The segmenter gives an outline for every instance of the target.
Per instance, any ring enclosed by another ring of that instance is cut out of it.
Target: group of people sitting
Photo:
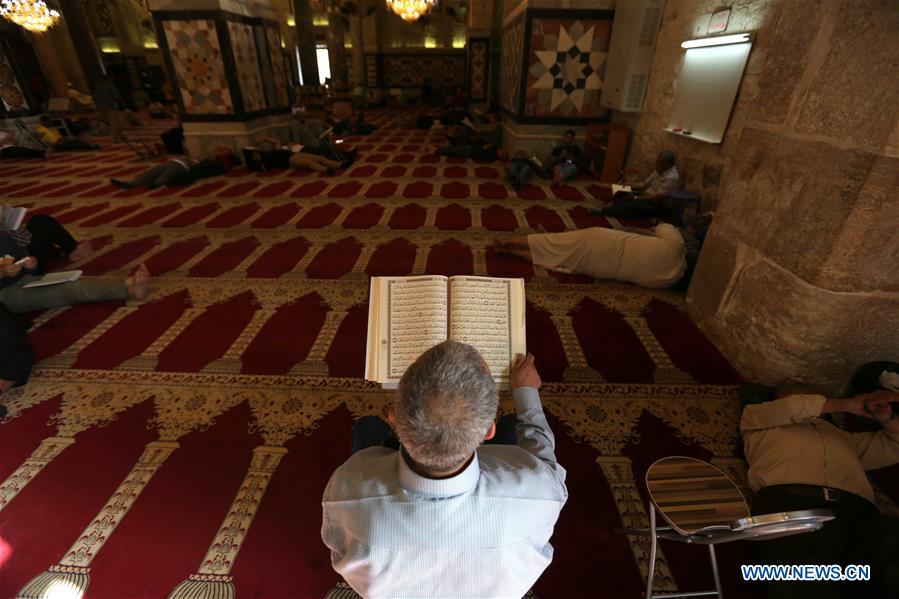
[[[62,260],[80,261],[88,258],[92,250],[90,242],[78,242],[54,217],[39,214],[32,217],[23,228],[12,231],[0,224],[0,394],[27,381],[30,372],[32,353],[25,340],[27,328],[17,314],[66,306],[74,304],[112,300],[143,299],[148,292],[150,274],[143,264],[131,274],[120,280],[81,278],[75,281],[46,286],[28,287],[32,283],[37,282],[55,262]]]

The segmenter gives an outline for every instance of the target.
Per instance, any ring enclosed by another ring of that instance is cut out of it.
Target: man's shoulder
[[[526,450],[516,445],[482,445],[478,450],[478,457],[481,474],[479,484],[481,491],[489,495],[517,497],[543,501],[547,500],[564,502],[567,497],[567,490],[564,484],[565,470],[560,466],[553,467]]]
[[[334,471],[324,493],[323,501],[345,501],[394,493],[398,485],[396,451],[379,446],[358,451]]]

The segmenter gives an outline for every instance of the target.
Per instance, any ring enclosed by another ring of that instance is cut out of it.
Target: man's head
[[[40,122],[43,126],[48,127],[52,125],[52,121],[50,117],[47,115],[42,115],[40,119]]]
[[[565,131],[563,137],[563,143],[566,145],[570,145],[574,143],[575,138],[575,134],[574,130],[568,129],[570,130]]]
[[[436,472],[448,472],[463,465],[485,438],[492,436],[493,422],[498,406],[497,388],[486,364],[480,354],[472,346],[454,341],[445,341],[422,354],[405,372],[398,386],[393,417],[396,434],[411,458],[419,465]]]
[[[675,164],[675,156],[673,152],[669,150],[662,150],[658,155],[655,162],[655,170],[660,173],[664,173]]]
[[[517,159],[527,159],[526,153],[522,150],[519,150],[515,153],[514,158]]]

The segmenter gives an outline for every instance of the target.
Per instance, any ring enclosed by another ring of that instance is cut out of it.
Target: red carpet
[[[49,567],[83,586],[89,572],[88,598],[162,597],[193,575],[190,585],[233,585],[239,597],[320,597],[338,581],[320,538],[320,496],[329,475],[348,455],[352,418],[384,411],[390,394],[362,381],[369,275],[426,273],[520,276],[527,280],[528,347],[535,355],[546,385],[542,395],[558,440],[558,457],[569,473],[570,498],[554,534],[555,560],[535,587],[540,598],[637,597],[648,548],[614,533],[613,528],[645,521],[642,474],[653,459],[674,453],[721,460],[738,470],[736,374],[685,315],[682,295],[552,273],[484,250],[494,237],[526,233],[539,224],[551,231],[610,223],[586,213],[607,190],[586,179],[561,190],[540,179],[516,193],[501,180],[501,165],[449,160],[418,152],[440,135],[395,127],[390,113],[379,113],[377,133],[359,140],[360,160],[333,178],[296,170],[251,174],[242,169],[189,187],[122,191],[108,186],[108,176],[127,176],[144,168],[126,148],[105,142],[103,151],[3,165],[0,202],[30,203],[33,211],[57,215],[78,238],[94,240],[95,254],[76,266],[91,276],[120,277],[143,261],[154,275],[152,294],[144,301],[80,306],[35,315],[30,339],[40,360],[30,384],[4,398],[11,412],[1,426],[0,597],[10,597]],[[659,578],[668,590],[709,584],[707,566],[685,547],[665,547],[667,563]],[[752,596],[735,582],[744,547],[722,551],[722,574],[731,596]]]

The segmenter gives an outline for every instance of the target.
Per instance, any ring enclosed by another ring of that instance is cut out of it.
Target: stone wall
[[[896,52],[895,32],[899,30],[899,4],[877,0],[770,1],[748,0],[734,2],[728,33],[751,31],[757,36],[724,142],[718,146],[669,135],[661,131],[670,110],[677,73],[682,60],[681,40],[704,36],[708,17],[721,3],[668,0],[643,113],[616,118],[634,130],[630,164],[646,168],[661,146],[676,150],[689,187],[703,193],[704,206],[718,209],[686,300],[691,315],[746,378],[774,384],[792,381],[815,385],[827,393],[841,390],[858,364],[875,359],[899,359],[899,204],[896,200],[899,174],[899,78],[895,77]]]

